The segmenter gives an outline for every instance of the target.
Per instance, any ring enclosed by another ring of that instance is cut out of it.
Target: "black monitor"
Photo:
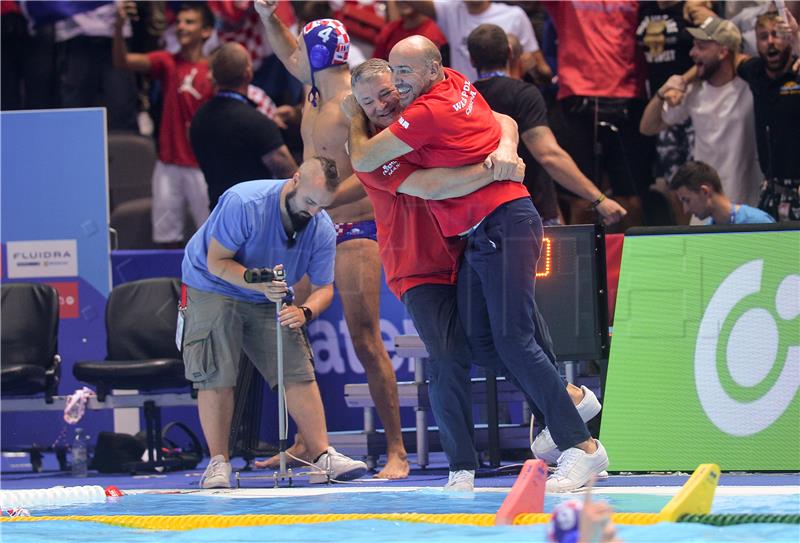
[[[541,256],[538,263],[535,296],[537,304],[549,327],[554,344],[555,353],[559,361],[572,360],[599,360],[608,358],[608,319],[605,256],[605,241],[603,229],[597,225],[545,226]]]

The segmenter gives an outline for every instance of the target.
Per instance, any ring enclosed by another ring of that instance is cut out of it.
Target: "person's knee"
[[[234,387],[217,387],[203,388],[206,383],[196,383],[198,391],[198,401],[203,403],[206,406],[220,406],[227,401],[231,400],[234,396]]]
[[[469,337],[469,346],[472,357],[477,361],[488,361],[497,358],[497,351],[495,347],[494,339],[490,336]]]
[[[303,391],[311,387],[316,387],[316,380],[313,378],[307,378],[297,377],[295,378],[289,377],[284,384],[286,391],[287,395],[293,394],[298,391]]]
[[[527,338],[523,337],[505,336],[495,339],[494,345],[498,356],[507,367],[511,363],[518,361],[523,363],[529,365],[541,362],[552,366],[552,363],[545,353],[532,336]]]
[[[442,358],[429,359],[425,365],[425,371],[426,377],[431,383],[453,380],[460,381],[465,379],[469,381],[471,368],[471,360],[468,358],[444,357]]]
[[[370,322],[364,319],[359,319],[352,324],[348,323],[348,327],[351,340],[354,349],[359,356],[379,356],[383,351],[385,354],[385,349],[378,324]]]

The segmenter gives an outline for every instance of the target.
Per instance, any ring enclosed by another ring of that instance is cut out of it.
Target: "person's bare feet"
[[[386,464],[378,473],[374,475],[374,478],[390,479],[392,480],[408,478],[410,468],[406,455],[393,455],[388,457]]]
[[[302,440],[296,439],[295,443],[287,449],[287,467],[297,467],[303,465],[302,463],[292,458],[289,454],[295,457],[300,458],[308,462],[312,462],[314,459],[308,457],[308,452]],[[255,462],[255,467],[261,469],[279,469],[280,463],[280,459],[279,455],[275,455],[268,459]]]

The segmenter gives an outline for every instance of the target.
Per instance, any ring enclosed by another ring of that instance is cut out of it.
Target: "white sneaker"
[[[232,470],[230,462],[226,462],[223,455],[216,455],[210,460],[200,481],[200,487],[204,489],[221,488],[231,488],[230,479]]]
[[[445,491],[456,492],[472,492],[474,489],[474,484],[475,470],[459,470],[457,471],[450,471],[448,482],[444,488]]]
[[[607,454],[599,440],[595,440],[598,449],[593,454],[588,454],[577,448],[570,448],[562,454],[558,461],[558,465],[555,471],[546,481],[546,492],[567,492],[581,488],[594,476],[598,475],[608,467],[609,462]]]
[[[367,470],[367,465],[363,462],[354,460],[338,452],[333,447],[329,447],[313,465],[317,468],[309,477],[309,483],[324,483],[328,482],[328,476],[333,480],[338,480],[343,481],[355,479],[361,477]]]
[[[549,428],[545,427],[535,438],[531,448],[535,458],[543,460],[548,464],[555,464],[561,455],[561,451],[557,447],[550,434]],[[584,386],[580,386],[584,393],[584,397],[576,407],[581,419],[585,422],[589,421],[599,413],[601,409],[601,405],[592,391]]]

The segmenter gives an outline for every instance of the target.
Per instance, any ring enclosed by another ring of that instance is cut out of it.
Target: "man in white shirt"
[[[477,80],[477,72],[471,63],[467,45],[467,38],[471,31],[482,24],[489,23],[497,25],[518,38],[523,50],[521,58],[523,73],[533,69],[538,80],[548,81],[552,80],[552,72],[540,49],[529,18],[521,7],[487,1],[438,1],[416,2],[414,8],[435,20],[450,45],[450,67],[462,74],[470,81]]]
[[[753,98],[747,83],[736,75],[734,59],[741,45],[741,34],[732,22],[715,17],[709,17],[697,28],[687,28],[695,40],[690,54],[695,63],[699,80],[691,84],[684,99],[677,106],[665,101],[665,94],[674,89],[686,91],[686,83],[681,76],[672,76],[658,91],[646,108],[640,124],[640,131],[646,135],[654,135],[669,126],[679,124],[690,118],[695,128],[694,159],[706,162],[719,172],[724,191],[733,201],[753,205],[757,205],[760,183],[764,179],[758,163],[756,141],[753,137],[754,123]]]

